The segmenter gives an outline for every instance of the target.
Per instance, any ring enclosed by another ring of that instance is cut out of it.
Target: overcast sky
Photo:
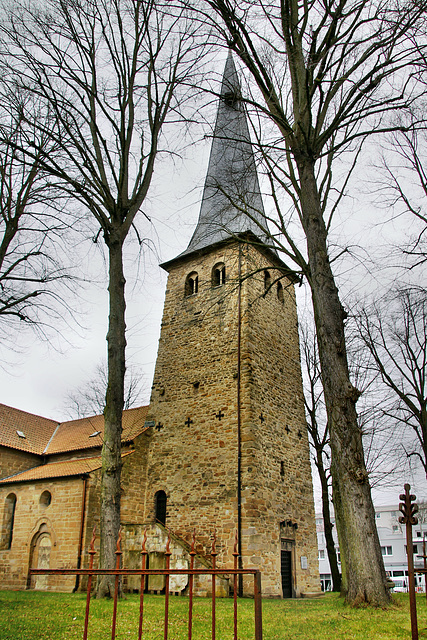
[[[185,162],[159,163],[155,181],[148,201],[144,205],[144,210],[151,219],[151,226],[140,213],[138,228],[142,236],[150,239],[150,248],[144,248],[139,254],[136,242],[127,243],[126,276],[126,295],[127,347],[128,361],[144,374],[146,393],[143,401],[148,402],[152,377],[154,370],[166,284],[166,274],[158,264],[177,255],[186,248],[197,221],[204,178],[207,166],[210,142],[206,141],[187,148]],[[9,345],[0,345],[0,402],[33,413],[57,420],[70,418],[65,408],[67,394],[90,378],[96,366],[106,358],[106,337],[108,314],[106,267],[102,250],[88,241],[75,249],[74,263],[89,266],[97,281],[82,287],[72,304],[79,310],[75,322],[59,327],[59,334],[50,332],[51,343],[42,340],[28,329],[17,335],[13,350]]]
[[[151,226],[141,214],[138,225],[140,233],[152,241],[152,250],[144,249],[139,255],[135,244],[128,245],[126,301],[127,307],[127,362],[141,372],[144,378],[145,395],[140,400],[148,404],[157,351],[167,275],[158,264],[174,257],[186,248],[197,221],[211,142],[208,138],[203,141],[189,146],[182,161],[158,163],[155,180],[148,202],[144,204],[144,211],[152,220]],[[75,251],[75,264],[90,265],[91,272],[95,273],[97,282],[83,287],[75,304],[81,311],[73,324],[58,327],[59,334],[50,334],[52,344],[27,331],[17,336],[14,349],[0,344],[0,402],[33,413],[60,421],[71,418],[67,406],[67,395],[92,377],[96,366],[105,359],[108,304],[104,258],[100,249],[88,242]],[[352,254],[336,266],[342,297],[348,299],[362,290],[373,291],[385,282],[391,282],[396,272],[392,267],[382,270],[373,267],[370,257],[390,256],[390,242],[398,241],[405,232],[407,220],[392,221],[383,209],[373,206],[368,191],[358,188],[357,199],[348,197],[342,206],[331,237],[333,251],[338,252],[342,246],[351,245]],[[390,485],[389,489],[374,493],[377,502],[384,504],[394,503],[397,499],[396,488]],[[424,477],[404,478],[419,487],[420,495],[426,495]],[[304,290],[298,290],[301,309],[306,304]],[[369,174],[369,154],[366,155],[365,175]],[[363,184],[363,168],[358,180]]]

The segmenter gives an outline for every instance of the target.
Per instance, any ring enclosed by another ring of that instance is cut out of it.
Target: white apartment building
[[[408,572],[406,548],[406,533],[405,526],[400,524],[398,520],[400,514],[398,506],[381,506],[375,507],[376,521],[385,568],[387,574],[395,584],[394,591],[408,591]],[[321,514],[316,514],[316,522],[319,558],[319,568],[322,590],[326,591],[331,589],[331,576],[326,547],[326,542],[324,533],[323,518]],[[420,523],[413,526],[414,566],[420,568],[424,567],[423,552],[423,539],[425,533],[427,546],[427,524]],[[425,591],[426,575],[416,575],[416,588],[420,591]],[[333,533],[338,556],[338,560],[340,568],[340,557],[336,529]]]

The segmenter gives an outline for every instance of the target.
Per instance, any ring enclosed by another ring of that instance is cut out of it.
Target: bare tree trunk
[[[124,402],[125,351],[126,346],[125,331],[125,281],[123,269],[123,242],[118,233],[112,233],[105,238],[109,251],[109,322],[107,338],[108,348],[108,382],[104,415],[105,427],[102,451],[101,515],[100,565],[104,568],[114,568],[116,545],[120,527],[121,469],[121,445],[122,417]],[[114,596],[114,576],[103,576],[98,582],[97,597]]]
[[[345,344],[344,327],[345,313],[340,302],[329,260],[327,245],[327,233],[321,211],[320,200],[317,188],[313,161],[306,157],[298,156],[297,160],[301,191],[302,222],[306,236],[309,261],[309,273],[324,391],[330,434],[331,458],[331,469],[333,481],[333,498],[342,562],[342,592],[351,603],[355,605],[365,602],[378,606],[389,604],[390,599],[375,521],[375,514],[364,459],[361,432],[358,425],[355,407],[359,394],[350,381]]]
[[[335,592],[340,592],[341,584],[341,577],[338,564],[337,554],[333,537],[333,525],[331,519],[328,481],[322,458],[322,451],[316,451],[317,457],[317,465],[321,487],[322,509],[326,546],[331,573],[332,579],[332,590]]]

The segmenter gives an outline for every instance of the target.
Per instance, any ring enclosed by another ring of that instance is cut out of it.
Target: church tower
[[[241,565],[262,570],[262,595],[292,597],[320,592],[312,485],[304,411],[295,298],[292,276],[268,241],[266,221],[244,107],[242,103],[236,70],[230,53],[226,64],[210,158],[198,223],[186,251],[161,266],[169,273],[149,414],[153,422],[147,459],[144,513],[145,521],[156,518],[188,541],[194,528],[208,549],[210,535],[216,530],[219,566],[232,564],[235,533],[237,529]]]

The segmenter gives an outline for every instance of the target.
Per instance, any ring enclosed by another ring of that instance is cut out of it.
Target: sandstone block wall
[[[167,493],[167,526],[189,541],[193,527],[208,548],[210,534],[216,529],[218,542],[218,563],[231,564],[237,520],[237,425],[239,305],[239,251],[236,243],[171,267],[167,288],[161,334],[149,414],[159,428],[151,430],[146,480],[145,520],[154,519],[155,493],[161,489]],[[294,551],[293,582],[294,595],[320,591],[310,467],[303,404],[296,314],[293,286],[282,279],[282,293],[278,296],[276,279],[280,272],[256,249],[246,245],[240,255],[240,267],[243,280],[240,304],[241,331],[240,342],[240,393],[242,464],[242,548],[245,565],[262,569],[264,595],[280,596],[282,592],[280,563],[283,532],[279,524],[286,519],[293,520],[292,539],[288,539]],[[213,287],[212,274],[217,265],[226,265],[226,284]],[[198,278],[198,293],[185,295],[186,277]],[[270,269],[273,286],[265,292],[265,268]]]
[[[251,564],[263,571],[263,590],[276,595],[281,589],[280,553],[286,541],[291,544],[293,559],[293,588],[295,595],[318,593],[320,589],[313,494],[308,441],[304,410],[295,295],[293,284],[255,249],[249,246],[244,251],[244,270],[247,275],[254,274],[246,280],[242,348],[242,381],[243,397],[250,398],[249,407],[242,419],[243,441],[242,445],[244,500],[244,539],[243,548]],[[292,527],[280,526],[282,522],[292,522]]]
[[[54,568],[76,568],[77,561],[80,526],[83,482],[80,478],[7,485],[0,488],[0,522],[4,522],[5,508],[8,496],[13,493],[16,497],[16,501],[11,548],[0,550],[0,582],[3,588],[24,589],[31,585],[27,581],[29,567]],[[59,576],[50,576],[46,578],[33,578],[31,588],[71,591],[75,583],[75,577]],[[50,492],[51,500],[50,505],[42,499]]]
[[[0,478],[4,478],[38,465],[41,459],[39,456],[22,451],[14,450],[0,445]]]

